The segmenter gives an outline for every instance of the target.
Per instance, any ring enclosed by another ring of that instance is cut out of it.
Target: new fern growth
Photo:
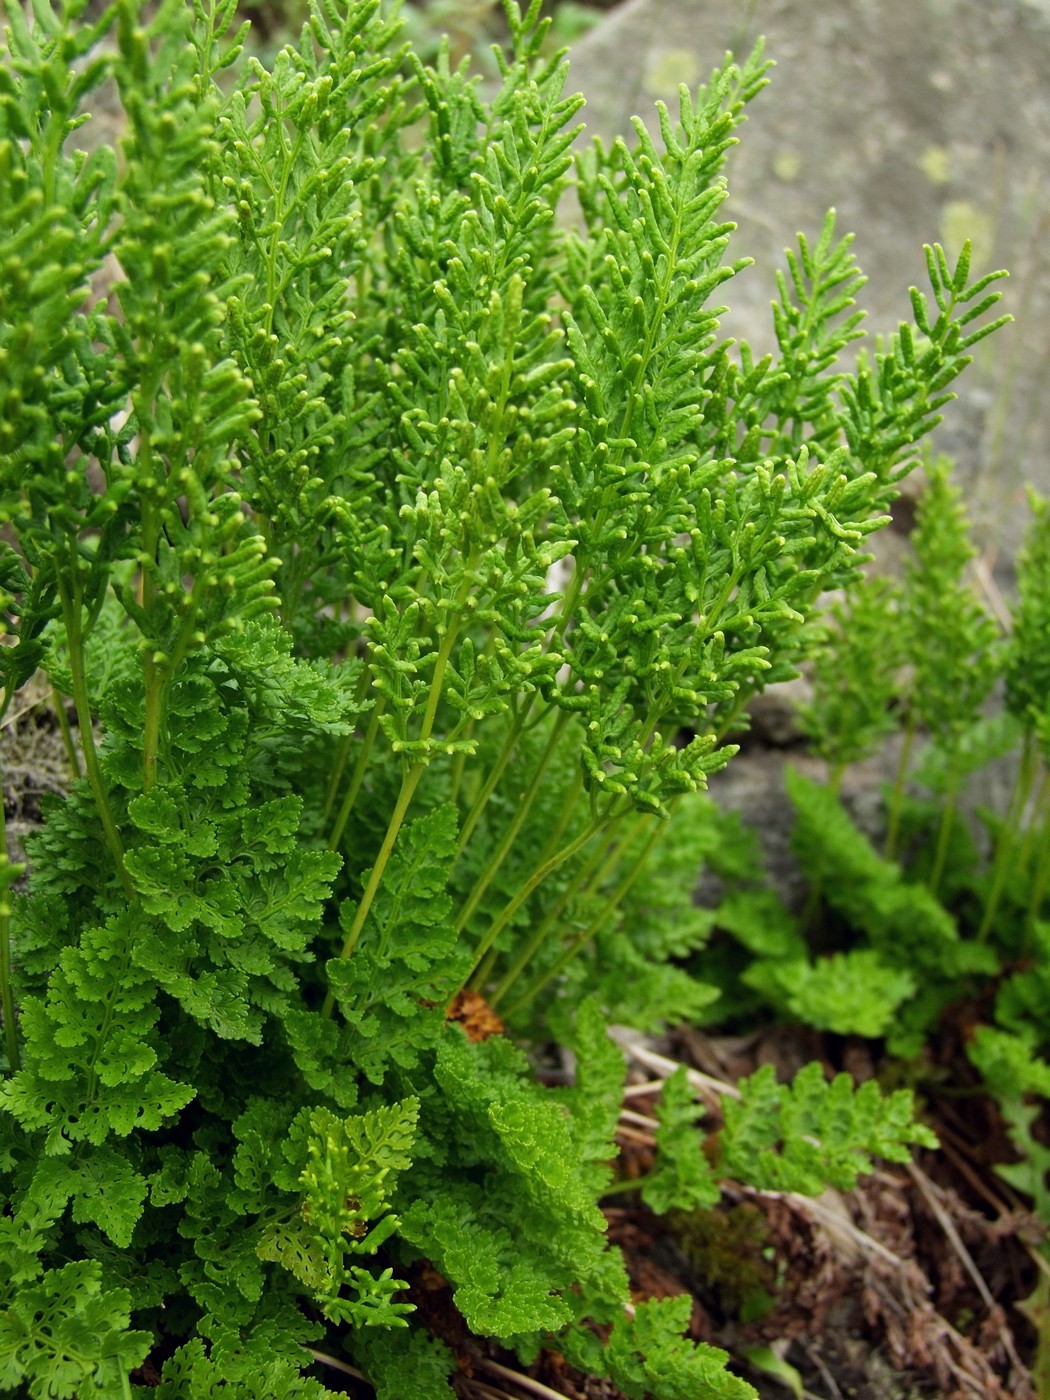
[[[386,1397],[448,1397],[454,1358],[416,1320],[402,1282],[421,1258],[443,1271],[468,1326],[531,1357],[546,1339],[631,1395],[744,1397],[721,1352],[685,1343],[680,1303],[648,1303],[626,1318],[627,1278],[596,1204],[608,1185],[623,1068],[603,1018],[651,1025],[701,1007],[714,993],[668,961],[703,945],[708,926],[668,900],[661,876],[703,854],[673,814],[694,811],[750,696],[808,655],[822,593],[857,578],[865,545],[989,321],[994,281],[928,252],[936,314],[914,293],[914,321],[853,370],[839,356],[860,331],[859,273],[831,218],[790,257],[774,316],[779,352],[760,360],[720,339],[718,295],[746,263],[729,259],[725,160],[768,68],[759,47],[627,140],[574,155],[579,129],[563,54],[548,54],[539,0],[505,4],[511,39],[492,98],[443,51],[429,67],[400,44],[396,7],[376,0],[313,0],[301,36],[265,65],[247,52],[232,0],[118,0],[94,20],[85,0],[11,1],[0,74],[0,559],[4,707],[39,667],[75,709],[83,769],[29,845],[30,887],[12,898],[17,866],[0,870],[0,966],[6,1073],[0,1093],[0,1170],[11,1209],[0,1218],[0,1387],[34,1397],[146,1394],[144,1363],[163,1368],[158,1394],[326,1395],[304,1343],[347,1353]],[[895,1100],[886,1132],[866,1089],[842,1143],[814,1156],[803,1144],[848,1105],[812,1077],[739,1127],[759,1138],[772,1179],[844,1180],[861,1153],[908,1140]],[[472,1040],[445,1013],[469,983],[530,1040],[556,1033],[580,1066],[573,1087],[547,1090],[507,1035]],[[86,102],[105,83],[120,99],[119,151],[91,139]],[[558,216],[570,188],[583,213],[575,229]]]

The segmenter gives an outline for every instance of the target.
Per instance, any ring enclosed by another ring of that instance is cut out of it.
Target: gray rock
[[[770,88],[757,99],[729,168],[727,215],[740,224],[735,253],[753,255],[758,263],[723,290],[732,310],[725,328],[765,350],[774,344],[768,305],[775,292],[773,273],[799,230],[815,238],[827,206],[838,208],[840,231],[854,230],[857,259],[871,281],[863,294],[871,331],[888,331],[909,314],[908,285],[926,286],[922,244],[939,240],[953,257],[965,236],[973,239],[975,270],[1010,269],[1003,302],[1017,322],[981,345],[935,445],[956,457],[982,540],[1005,565],[1016,548],[1025,523],[1024,484],[1050,491],[1050,415],[1046,393],[1050,366],[1050,171],[1050,0],[839,0],[831,5],[809,0],[629,0],[574,47],[570,84],[586,94],[589,129],[607,139],[625,131],[634,112],[649,120],[660,96],[674,105],[678,84],[703,82],[727,49],[743,57],[760,34],[767,36],[767,55],[777,61]]]

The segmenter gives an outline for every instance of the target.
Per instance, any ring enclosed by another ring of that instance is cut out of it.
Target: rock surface
[[[740,147],[730,160],[728,215],[740,224],[735,255],[750,254],[758,263],[723,290],[732,310],[725,327],[763,350],[773,345],[769,302],[775,291],[773,273],[799,230],[815,238],[827,206],[838,208],[839,230],[856,232],[855,252],[870,281],[863,294],[872,331],[888,331],[909,314],[908,285],[926,286],[922,245],[939,240],[952,257],[970,236],[976,270],[1010,269],[1003,302],[1017,322],[982,344],[934,445],[956,457],[983,545],[1007,565],[1024,529],[1026,482],[1050,492],[1050,22],[1050,0],[786,0],[628,0],[573,48],[570,84],[586,94],[588,129],[606,139],[628,130],[632,113],[652,118],[657,97],[674,104],[679,83],[702,83],[728,49],[743,57],[761,34],[776,65],[768,89],[752,104]]]

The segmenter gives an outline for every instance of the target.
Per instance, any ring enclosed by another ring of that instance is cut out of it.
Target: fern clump
[[[449,1396],[454,1357],[420,1322],[404,1286],[422,1259],[440,1270],[468,1327],[530,1359],[547,1340],[630,1395],[744,1397],[721,1352],[685,1342],[683,1300],[628,1306],[627,1276],[597,1203],[609,1186],[624,1066],[605,1029],[608,1016],[646,1026],[701,1009],[715,991],[671,961],[703,948],[709,925],[665,888],[716,842],[703,786],[727,762],[747,699],[810,652],[822,593],[857,579],[873,532],[987,323],[992,281],[929,251],[933,295],[874,359],[849,370],[839,354],[860,333],[859,274],[832,218],[790,258],[775,315],[779,352],[760,360],[720,339],[717,294],[746,264],[730,260],[724,167],[745,108],[767,81],[761,47],[659,113],[660,131],[573,156],[581,98],[565,96],[566,62],[546,51],[539,3],[505,4],[512,42],[491,100],[443,51],[430,67],[400,44],[396,7],[369,0],[313,0],[302,34],[266,64],[246,53],[231,0],[120,0],[89,19],[86,0],[9,1],[0,93],[0,498],[4,708],[39,668],[76,714],[71,790],[29,845],[30,886],[13,895],[18,866],[0,869],[0,969],[6,1065],[0,1096],[0,1387],[31,1396],[326,1395],[306,1344],[350,1357],[385,1398]],[[917,1140],[909,1105],[808,1075],[793,1090],[758,1081],[726,1136],[740,1148],[717,1169],[818,1190]],[[681,1155],[699,1142],[678,1087],[669,1090],[661,1207],[714,1199],[718,1181]],[[554,1036],[576,1056],[575,1083],[545,1088],[521,1045]],[[86,141],[89,97],[112,82],[124,117],[118,149]],[[570,188],[583,211],[579,228],[557,218]],[[450,1018],[469,991],[486,1016]]]

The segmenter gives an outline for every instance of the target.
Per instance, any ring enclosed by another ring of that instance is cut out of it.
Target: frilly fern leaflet
[[[604,1030],[607,1015],[648,1027],[703,1008],[714,991],[671,963],[705,944],[683,877],[709,848],[713,815],[698,805],[751,696],[814,648],[820,595],[857,577],[864,546],[981,334],[996,294],[930,250],[934,311],[915,293],[915,322],[854,371],[839,356],[860,331],[859,273],[831,218],[790,257],[775,313],[778,353],[759,361],[719,338],[717,297],[747,263],[728,260],[725,161],[769,67],[759,49],[659,113],[659,131],[576,154],[581,99],[566,94],[565,55],[548,53],[540,1],[504,4],[512,40],[491,99],[443,51],[429,68],[400,45],[396,7],[376,0],[313,0],[301,36],[266,65],[249,53],[230,0],[119,1],[89,21],[86,0],[6,0],[5,64],[0,65],[0,568],[4,708],[39,666],[75,709],[84,768],[29,845],[30,888],[12,896],[18,866],[3,867],[0,958],[6,1060],[0,1156],[10,1208],[0,1221],[0,1386],[33,1396],[144,1394],[143,1362],[163,1366],[159,1394],[324,1395],[304,1343],[345,1351],[385,1395],[446,1395],[452,1356],[420,1327],[401,1286],[422,1259],[442,1269],[469,1326],[532,1357],[547,1339],[630,1394],[744,1396],[718,1351],[685,1343],[680,1305],[650,1303],[626,1319],[627,1277],[597,1204],[609,1181],[623,1064]],[[528,1039],[553,1035],[577,1054],[575,1085],[544,1089],[510,1037],[450,1023],[446,1011],[468,983]],[[786,1137],[821,1120],[824,1089],[808,1077],[793,1099],[759,1086]],[[93,140],[85,101],[105,82],[120,96],[119,151]],[[883,1135],[869,1100],[847,1152],[909,1140],[903,1119]],[[848,1167],[808,1156],[806,1184],[839,1179]],[[571,230],[557,211],[573,189],[583,217]],[[827,1113],[859,1113],[831,1085]]]

